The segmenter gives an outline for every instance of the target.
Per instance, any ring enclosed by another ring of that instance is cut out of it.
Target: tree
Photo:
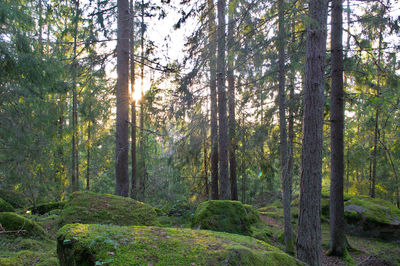
[[[118,3],[118,27],[117,50],[117,75],[118,73],[116,96],[117,100],[116,123],[116,181],[115,194],[126,197],[129,195],[128,157],[129,145],[128,133],[129,109],[129,88],[128,84],[129,80],[129,41],[130,31],[129,27],[130,23],[129,12],[129,0],[120,0]]]
[[[235,11],[237,4],[237,0],[229,0],[228,29],[227,44],[228,52],[227,69],[228,91],[228,108],[229,116],[228,120],[229,138],[229,172],[230,176],[231,196],[231,200],[238,200],[237,178],[236,169],[236,147],[237,145],[235,129],[236,125],[235,114],[235,90],[234,67],[234,60],[235,54],[234,47],[235,39],[234,41],[235,21]]]
[[[310,265],[321,265],[321,226],[320,222],[322,169],[322,142],[323,138],[324,76],[326,45],[326,30],[328,1],[311,0],[309,3],[309,23],[307,29],[306,56],[304,98],[304,111],[302,151],[302,168],[300,184],[300,202],[298,224],[297,253],[298,258]]]
[[[137,169],[136,152],[136,101],[133,97],[135,89],[135,54],[134,56],[135,48],[135,40],[134,33],[135,35],[134,26],[134,6],[135,0],[130,0],[130,31],[131,29],[130,36],[130,73],[131,95],[132,97],[130,98],[131,104],[131,165],[132,169],[131,178],[131,190],[130,194],[131,198],[136,199],[137,188],[136,183],[137,183],[136,178]]]
[[[216,79],[216,34],[217,36],[215,21],[215,11],[214,4],[213,0],[208,0],[208,15],[209,37],[209,47],[210,57],[209,61],[210,71],[210,98],[211,122],[210,120],[211,128],[211,153],[210,157],[211,167],[211,198],[216,201],[219,197],[218,188],[218,130],[217,112],[218,114]]]
[[[289,158],[288,157],[287,132],[286,127],[286,103],[285,80],[285,38],[284,13],[284,0],[278,0],[278,22],[279,26],[278,41],[278,50],[279,56],[278,60],[279,70],[279,89],[278,93],[279,103],[279,117],[280,139],[280,161],[281,169],[282,191],[284,218],[284,233],[286,249],[287,253],[294,254],[294,248],[292,236],[290,207],[291,201],[291,187],[288,169]]]
[[[342,0],[333,0],[332,5],[332,16],[331,47],[332,51],[331,58],[331,171],[330,194],[330,243],[329,252],[331,255],[344,256],[346,245],[344,211],[343,187],[344,177],[344,102],[343,79],[343,44],[342,46],[343,20],[342,16],[343,8]]]
[[[225,12],[226,4],[225,0],[218,0],[217,6],[218,14],[218,25],[217,34],[218,38],[217,43],[218,48],[217,59],[217,75],[218,97],[219,130],[219,170],[220,192],[220,199],[230,199],[230,185],[228,173],[228,138],[227,115],[227,104],[225,82],[226,78],[225,61],[226,44],[225,33]]]

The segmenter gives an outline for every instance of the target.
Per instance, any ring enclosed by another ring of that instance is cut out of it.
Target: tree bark
[[[309,14],[310,22],[307,28],[306,55],[305,77],[303,139],[302,144],[302,170],[300,184],[300,201],[297,246],[297,255],[300,260],[310,265],[321,265],[321,226],[320,222],[322,165],[323,112],[324,98],[324,74],[326,50],[326,30],[328,1],[324,0],[310,0],[309,5]]]
[[[117,72],[118,76],[117,81],[116,101],[117,99],[116,124],[116,181],[115,194],[126,197],[129,195],[129,183],[128,162],[129,140],[129,130],[128,126],[129,116],[129,39],[130,32],[129,27],[129,0],[119,0],[117,5],[118,11],[118,28],[117,51]]]
[[[294,254],[294,248],[292,236],[290,207],[291,201],[290,181],[288,174],[288,147],[287,142],[286,119],[286,103],[285,80],[285,40],[286,36],[284,24],[284,0],[278,0],[278,20],[279,24],[278,43],[278,50],[279,56],[278,60],[279,70],[279,89],[278,93],[279,105],[279,117],[280,139],[280,157],[281,171],[283,207],[284,217],[284,233],[286,252],[290,254]]]
[[[77,105],[78,107],[77,98],[77,46],[78,28],[79,6],[79,0],[75,0],[75,9],[73,41],[73,49],[72,78],[73,93],[72,112],[72,169],[72,173],[71,184],[73,192],[79,190],[79,180],[78,149],[78,141],[77,122],[78,118]]]
[[[216,30],[215,19],[214,4],[213,0],[208,0],[208,10],[209,28],[210,58],[209,62],[210,70],[210,92],[211,126],[211,154],[210,158],[211,164],[211,199],[215,200],[219,199],[218,178],[218,126],[217,115],[218,111],[217,100],[216,77]]]
[[[131,155],[131,165],[132,169],[131,178],[131,192],[130,194],[131,198],[136,199],[137,195],[136,196],[137,191],[136,184],[137,163],[136,156],[136,102],[133,97],[135,90],[135,61],[134,54],[135,50],[134,25],[134,0],[130,0],[130,23],[131,27],[130,38],[130,66],[131,98]]]
[[[225,0],[219,0],[217,5],[218,9],[218,43],[217,66],[217,75],[218,97],[219,123],[219,163],[220,199],[226,200],[230,199],[230,181],[228,175],[228,139],[227,116],[227,104],[225,82],[226,77],[225,64],[225,53],[226,49],[225,30],[225,12],[226,4]]]
[[[91,138],[91,122],[89,119],[88,126],[88,132],[87,149],[87,163],[86,184],[86,190],[90,191],[90,160]]]
[[[344,211],[343,191],[344,187],[343,183],[344,181],[344,100],[343,77],[343,47],[342,43],[343,35],[343,9],[342,0],[332,0],[332,6],[331,47],[332,51],[331,62],[331,149],[331,172],[330,195],[330,238],[329,255],[341,256],[345,255],[346,245]]]
[[[235,18],[234,19],[236,4],[237,6],[237,0],[229,0],[228,31],[228,39],[227,43],[228,49],[228,67],[227,71],[228,89],[228,108],[229,116],[228,120],[229,138],[229,168],[231,191],[231,200],[238,200],[237,179],[236,166],[237,168],[236,157],[236,135],[235,104],[235,91],[234,68],[234,55],[235,57],[234,44]]]

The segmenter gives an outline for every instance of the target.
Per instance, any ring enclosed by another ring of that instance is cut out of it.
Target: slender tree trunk
[[[228,38],[227,44],[228,48],[228,67],[227,71],[228,89],[228,107],[229,117],[228,121],[229,135],[229,168],[231,188],[231,200],[238,200],[237,179],[236,166],[237,168],[236,159],[236,135],[235,104],[235,91],[234,68],[234,55],[235,57],[234,44],[235,18],[234,19],[236,4],[237,6],[237,0],[230,0],[229,5]]]
[[[218,126],[217,117],[218,111],[217,100],[216,77],[216,36],[215,11],[214,4],[213,0],[207,0],[208,5],[209,33],[209,44],[210,58],[209,62],[210,68],[210,93],[211,127],[211,154],[210,158],[211,164],[211,199],[215,200],[219,199],[218,178]]]
[[[136,152],[136,102],[133,97],[135,90],[135,60],[134,56],[135,48],[135,42],[134,33],[135,35],[134,26],[134,0],[130,0],[130,20],[131,28],[130,26],[131,31],[130,36],[130,67],[131,73],[130,71],[131,78],[130,76],[131,88],[131,124],[131,165],[132,169],[131,178],[131,192],[130,194],[131,198],[136,199],[136,194],[137,190],[136,185],[137,181],[136,180],[137,167]]]
[[[376,106],[375,115],[374,136],[373,142],[372,159],[372,164],[371,185],[370,195],[373,199],[375,196],[376,179],[377,157],[378,140],[379,120],[379,112],[380,106],[378,105]],[[381,52],[382,46],[382,33],[380,29],[379,36],[378,58],[378,64],[377,69],[378,69],[376,93],[377,100],[380,96],[380,72],[379,68],[380,68],[381,57],[382,51]]]
[[[87,149],[87,165],[86,182],[86,188],[89,192],[90,188],[90,163],[91,139],[91,122],[89,119],[88,126],[88,132]]]
[[[144,133],[143,128],[144,130],[144,30],[145,32],[144,23],[144,0],[142,0],[141,3],[141,57],[140,66],[141,74],[140,72],[141,80],[141,88],[140,111],[140,123],[139,121],[141,131],[140,138],[140,148],[141,168],[140,189],[140,200],[144,201],[145,196],[146,168],[145,148]]]
[[[324,87],[324,71],[326,51],[326,30],[328,1],[324,0],[309,0],[309,17],[312,22],[307,26],[306,56],[304,102],[304,113],[302,153],[302,170],[300,184],[300,200],[297,245],[297,255],[300,260],[310,265],[321,265],[321,226],[320,217],[321,203],[322,157],[323,121]]]
[[[130,33],[129,24],[129,0],[119,0],[117,5],[118,7],[118,28],[117,51],[117,72],[118,76],[117,83],[117,96],[116,94],[117,105],[116,118],[117,116],[116,127],[116,182],[115,193],[120,196],[129,197],[129,182],[128,163],[129,141],[129,130],[128,126],[129,116],[129,37]]]
[[[208,170],[207,153],[207,147],[206,140],[204,140],[203,146],[204,164],[204,181],[205,191],[204,189],[205,195],[205,199],[208,200],[209,198],[209,189],[208,174]],[[205,132],[206,134],[206,131]]]
[[[332,6],[331,47],[332,51],[331,62],[331,78],[332,82],[331,89],[331,171],[330,194],[330,241],[329,254],[337,256],[341,256],[345,255],[346,245],[344,211],[344,202],[343,197],[344,183],[344,100],[343,77],[343,47],[342,43],[343,29],[343,16],[342,18],[343,9],[342,0],[332,0]]]
[[[226,200],[230,199],[230,182],[228,174],[228,139],[227,116],[227,104],[225,82],[226,78],[225,63],[226,40],[225,39],[225,12],[226,4],[225,0],[219,0],[217,5],[218,9],[218,43],[217,66],[217,75],[218,97],[219,123],[219,163],[220,199]]]
[[[286,103],[285,80],[285,40],[286,36],[284,24],[284,0],[279,0],[278,3],[279,22],[278,45],[278,49],[279,57],[278,61],[279,69],[279,90],[278,94],[279,102],[279,117],[280,139],[280,157],[281,171],[283,207],[284,215],[284,233],[286,249],[286,252],[290,254],[294,254],[294,248],[292,236],[290,207],[291,201],[290,181],[288,174],[288,147],[287,142],[286,119]]]
[[[78,29],[79,7],[79,0],[75,0],[75,9],[73,41],[73,51],[72,76],[73,74],[72,80],[73,92],[72,115],[72,174],[72,178],[71,183],[73,192],[79,190],[79,176],[78,155],[78,136],[77,127],[78,129],[77,123],[78,119],[77,108],[78,103],[77,102],[77,57],[77,45]]]
[[[242,169],[242,184],[241,199],[242,203],[245,203],[246,201],[245,192],[246,194],[246,166],[245,161],[246,155],[246,145],[245,132],[243,132],[242,135],[242,161],[241,165]],[[245,123],[244,116],[243,118],[243,128],[245,128],[244,121]]]

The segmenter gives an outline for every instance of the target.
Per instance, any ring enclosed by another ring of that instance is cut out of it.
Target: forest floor
[[[330,266],[333,265],[337,266],[346,265],[374,265],[378,266],[383,265],[398,265],[399,262],[392,259],[398,258],[400,253],[400,242],[398,243],[389,242],[374,238],[369,238],[347,235],[347,239],[351,247],[348,256],[342,258],[334,256],[328,256],[327,253],[329,245],[329,223],[322,223],[322,265]],[[275,231],[278,230],[283,230],[283,221],[272,217],[261,215],[261,220]],[[282,243],[275,243],[278,248],[285,249]]]
[[[20,214],[38,223],[47,231],[50,236],[48,240],[43,240],[32,238],[27,242],[27,238],[17,237],[17,238],[0,235],[0,265],[56,265],[57,260],[56,243],[56,235],[58,228],[58,214],[31,215],[20,212]],[[349,254],[344,258],[340,258],[326,255],[329,243],[329,223],[322,223],[322,231],[323,265],[400,265],[398,260],[400,252],[400,243],[386,242],[382,240],[374,238],[364,238],[348,235],[347,239],[352,248],[349,250]],[[283,223],[282,219],[274,217],[262,215],[261,218],[264,226],[277,236],[276,232],[283,232]],[[189,227],[187,220],[176,217],[162,216],[158,218],[169,219],[169,223],[163,225],[166,227]],[[282,243],[282,236],[280,233],[280,237],[271,237],[269,242],[283,251],[284,247]],[[296,230],[296,225],[294,224],[294,230]]]

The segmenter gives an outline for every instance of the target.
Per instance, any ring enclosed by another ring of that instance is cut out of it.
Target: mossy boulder
[[[0,223],[3,229],[7,231],[13,231],[15,235],[19,235],[34,236],[43,238],[47,237],[47,234],[43,228],[35,222],[28,219],[15,213],[11,212],[0,212]]]
[[[47,213],[53,210],[62,209],[66,203],[66,201],[60,201],[58,202],[52,202],[48,203],[40,204],[34,207],[31,207],[30,209],[33,214],[38,214],[42,215]]]
[[[261,215],[270,217],[279,220],[283,222],[284,217],[283,216],[283,205],[282,201],[278,200],[277,200],[267,206],[258,209],[258,211]],[[297,219],[298,215],[298,200],[296,200],[292,202],[291,207],[291,215],[292,219]]]
[[[1,197],[0,199],[0,212],[13,212],[14,210],[13,206],[9,203],[3,199]]]
[[[65,204],[60,216],[60,225],[76,223],[81,223],[88,224],[92,223],[103,224],[128,225],[154,225],[157,217],[155,210],[150,205],[139,202],[132,199],[108,194],[98,194],[90,192],[75,192],[72,195],[70,200]]]
[[[400,210],[396,206],[389,202],[381,199],[371,198],[367,196],[355,196],[345,200],[345,209],[346,230],[348,233],[360,236],[376,237],[388,240],[393,240],[400,241]]]
[[[276,248],[263,242],[247,236],[202,230],[135,226],[88,225],[80,224],[67,225],[60,229],[57,235],[57,251],[59,259],[61,265],[193,265],[302,265],[299,261]]]
[[[251,235],[252,233],[251,225],[259,221],[260,219],[258,212],[250,205],[243,205],[240,201],[220,200],[203,201],[197,208],[192,221],[192,227],[202,229],[246,235]]]

